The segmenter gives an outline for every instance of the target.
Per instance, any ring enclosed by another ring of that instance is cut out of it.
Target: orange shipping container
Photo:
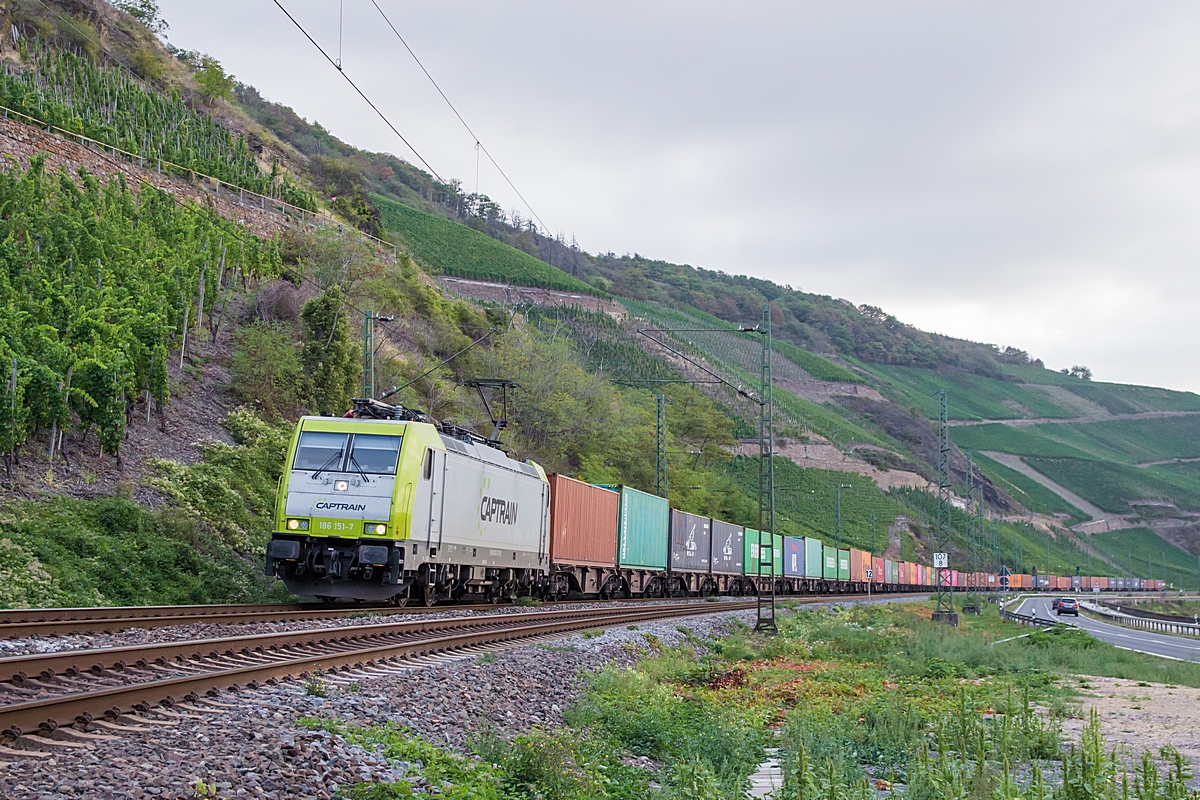
[[[866,582],[865,570],[871,566],[871,558],[870,554],[858,549],[850,549],[850,580],[854,582]]]
[[[619,499],[620,495],[616,492],[589,484],[561,475],[554,474],[549,476],[551,492],[551,559],[556,563],[582,566],[615,567]]]
[[[1099,577],[1095,579],[1095,581],[1101,590],[1105,590],[1109,588],[1109,579],[1106,577]]]

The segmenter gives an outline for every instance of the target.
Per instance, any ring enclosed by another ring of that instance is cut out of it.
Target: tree
[[[217,100],[231,98],[236,82],[233,76],[228,74],[216,59],[207,55],[201,57],[196,79],[200,87],[201,94],[211,103]]]
[[[169,25],[160,15],[160,10],[155,0],[116,0],[115,7],[136,19],[154,33],[160,34],[169,29]]]
[[[307,379],[308,406],[322,415],[340,414],[349,408],[351,398],[360,378],[361,355],[349,336],[342,291],[333,287],[306,303],[301,313],[303,340],[301,360]]]
[[[1082,365],[1075,365],[1071,367],[1069,372],[1070,376],[1089,381],[1092,379],[1092,372],[1089,367]]]

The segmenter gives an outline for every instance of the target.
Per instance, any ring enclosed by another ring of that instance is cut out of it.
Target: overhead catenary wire
[[[488,157],[489,161],[504,179],[507,184],[518,197],[538,223],[549,236],[550,229],[544,222],[517,188],[464,118],[385,13],[376,0],[371,0],[371,2],[392,31],[423,72],[474,141],[476,148]],[[478,165],[477,168],[477,189],[478,194]]]
[[[300,23],[283,5],[279,0],[273,0],[276,5],[304,36],[339,73],[368,105],[374,111],[440,183],[447,183],[440,175],[395,126],[388,118],[370,99],[349,76],[337,60],[333,59],[315,40]]]

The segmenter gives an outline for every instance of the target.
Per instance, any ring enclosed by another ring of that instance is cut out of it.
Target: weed
[[[477,657],[476,662],[482,664],[487,664],[496,663],[498,659],[494,652],[486,652]]]
[[[323,698],[327,696],[327,684],[315,676],[309,678],[305,684],[305,692],[307,696],[310,696]]]
[[[531,596],[526,595],[519,597],[514,604],[521,607],[537,607],[542,605],[542,601]]]
[[[582,637],[585,639],[594,639],[603,636],[604,632],[603,630],[587,630],[582,633]]]
[[[343,691],[350,693],[359,693],[361,690],[361,683],[357,682],[353,682],[348,684],[344,687]]]

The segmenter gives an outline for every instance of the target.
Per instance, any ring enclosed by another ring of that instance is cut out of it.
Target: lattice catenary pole
[[[957,625],[957,618],[953,604],[951,571],[949,565],[949,552],[951,544],[950,495],[950,445],[948,431],[948,405],[946,389],[941,389],[938,394],[939,402],[938,455],[937,459],[938,475],[938,493],[937,516],[934,546],[936,605],[933,620]]]

